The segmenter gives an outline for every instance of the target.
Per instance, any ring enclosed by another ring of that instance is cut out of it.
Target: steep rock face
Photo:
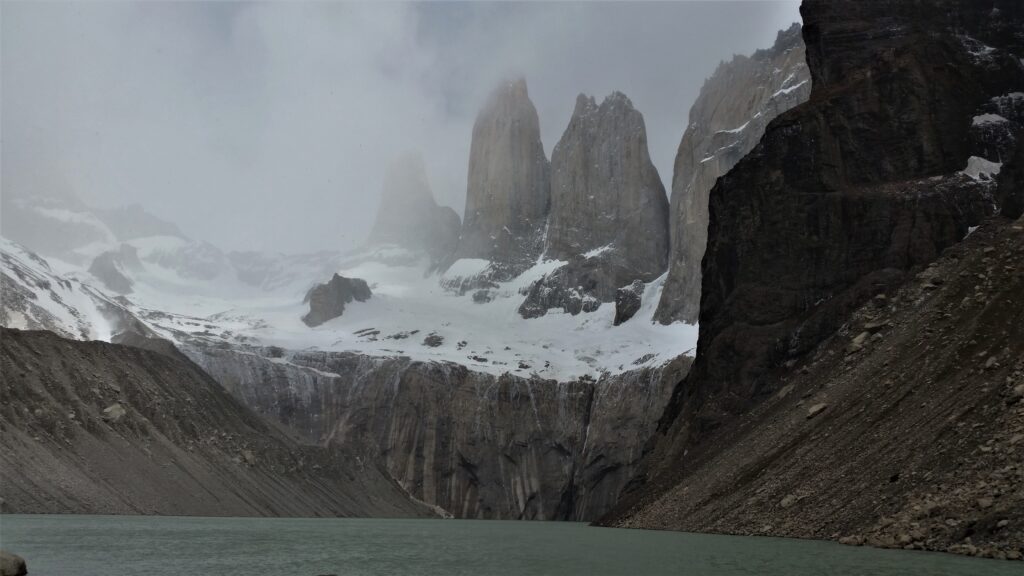
[[[690,451],[686,480],[620,520],[623,526],[812,538],[838,538],[846,544],[936,550],[999,558],[1020,558],[1024,550],[1024,363],[1024,221],[1011,222],[994,217],[897,290],[873,299],[849,317],[846,326],[797,363],[782,367],[776,376],[783,387],[733,425],[718,428],[706,442]]]
[[[392,244],[414,250],[426,250],[436,263],[449,258],[457,246],[460,230],[460,220],[454,209],[437,205],[429,185],[422,157],[417,154],[407,154],[397,159],[390,168],[386,178],[374,226],[368,240],[369,244]]]
[[[707,239],[709,194],[717,179],[733,168],[760,140],[768,124],[780,114],[807,100],[811,91],[811,81],[800,26],[795,24],[790,29],[780,32],[772,48],[755,52],[752,56],[736,56],[730,62],[722,63],[705,83],[697,100],[689,111],[689,123],[681,141],[675,161],[671,197],[671,242],[669,272],[655,318],[663,323],[678,321],[697,322],[700,302],[701,266]]]
[[[302,319],[305,324],[311,327],[317,326],[342,315],[346,305],[353,301],[364,302],[372,297],[371,291],[365,280],[354,278],[346,278],[335,273],[329,282],[312,287],[303,301],[309,303],[310,310]]]
[[[848,320],[851,311],[873,296],[904,281],[907,271],[927,264],[960,240],[1004,197],[993,180],[961,171],[996,142],[982,145],[972,137],[972,120],[996,99],[1019,91],[1024,84],[1024,37],[1024,6],[1017,2],[952,0],[893,4],[879,1],[807,1],[803,4],[804,36],[814,86],[809,102],[782,115],[769,126],[761,143],[714,187],[711,194],[708,248],[704,259],[698,352],[692,371],[676,389],[653,440],[643,468],[613,518],[621,519],[681,481],[694,465],[683,456],[701,448],[713,452],[708,440],[782,386],[774,372],[783,363],[797,361]],[[1013,157],[1013,150],[1003,150],[1001,158]]]
[[[414,362],[404,358],[374,358],[348,353],[291,353],[271,350],[239,351],[203,347],[190,349],[186,352],[246,404],[297,432],[307,441],[377,455],[391,475],[415,498],[462,518],[587,520],[596,518],[610,508],[633,471],[633,467],[675,382],[685,373],[689,359],[681,358],[660,369],[641,369],[616,376],[560,383],[534,378],[481,374],[453,364]]]
[[[541,141],[537,112],[529,98],[525,79],[502,84],[491,96],[474,123],[469,163],[467,194],[462,231],[457,252],[457,258],[482,259],[492,262],[492,275],[496,281],[513,277],[534,263],[543,249],[543,234],[550,203],[550,168]]]
[[[566,260],[602,248],[617,265],[632,274],[619,278],[616,288],[637,279],[647,282],[659,276],[666,268],[668,243],[668,202],[659,176],[649,157],[644,119],[625,95],[616,91],[597,106],[593,98],[579,95],[573,115],[563,136],[552,152],[551,208],[545,253],[550,258]]]
[[[526,319],[543,315],[549,308],[559,308],[574,314],[586,309],[586,301],[614,302],[617,289],[635,281],[650,282],[666,270],[668,245],[668,202],[659,176],[649,157],[643,118],[625,95],[615,91],[598,106],[592,98],[580,94],[568,128],[552,153],[552,192],[544,255],[549,258],[569,261],[567,265],[539,280],[530,290],[520,312]]]
[[[168,354],[113,344],[64,340],[49,332],[24,332],[2,328],[0,332],[0,391],[4,399],[0,414],[0,491],[5,513],[52,513],[272,516],[428,516],[431,511],[411,500],[385,473],[348,452],[302,445],[261,419],[172,347]]]

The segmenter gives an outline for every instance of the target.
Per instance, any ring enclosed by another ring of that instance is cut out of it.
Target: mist
[[[627,94],[646,119],[651,155],[667,188],[671,185],[673,156],[702,83],[720,61],[772,45],[777,31],[799,20],[798,2],[717,2],[659,3],[185,3],[2,3],[2,192],[4,199],[32,194],[73,195],[92,206],[106,209],[134,203],[179,226],[185,234],[231,250],[304,251],[353,248],[365,239],[375,215],[386,170],[396,156],[413,149],[422,152],[436,200],[462,213],[472,124],[479,107],[497,81],[524,76],[540,117],[544,146],[548,156],[569,120],[577,93],[584,92],[600,99],[615,89]]]

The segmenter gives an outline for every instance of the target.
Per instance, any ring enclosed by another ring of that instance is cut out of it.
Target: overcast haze
[[[69,191],[98,208],[137,203],[180,226],[186,234],[231,249],[294,251],[349,248],[363,240],[374,217],[385,167],[403,150],[422,150],[437,201],[462,213],[471,129],[478,107],[500,78],[524,75],[539,113],[547,157],[567,124],[578,92],[602,98],[614,89],[626,93],[646,119],[652,158],[669,189],[672,163],[693,99],[719,61],[771,45],[778,30],[799,19],[798,2],[715,2],[661,3],[511,4],[175,3],[2,3],[2,194],[11,195]]]

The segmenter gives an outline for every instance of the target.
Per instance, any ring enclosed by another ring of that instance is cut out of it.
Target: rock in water
[[[566,260],[598,251],[606,262],[618,269],[613,281],[615,289],[637,279],[647,282],[659,277],[666,269],[668,252],[668,201],[658,172],[649,158],[644,120],[626,96],[615,91],[597,106],[593,98],[580,94],[568,127],[552,153],[551,207],[545,254],[551,258]]]
[[[0,576],[24,576],[28,574],[26,562],[22,557],[0,549]]]
[[[811,91],[810,73],[805,62],[805,52],[800,26],[795,24],[788,30],[780,32],[772,48],[758,51],[749,57],[741,55],[721,64],[705,83],[697,100],[690,109],[688,126],[684,134],[675,159],[671,199],[671,243],[669,271],[655,318],[663,323],[677,321],[696,322],[700,303],[701,265],[707,239],[709,194],[717,179],[733,168],[760,140],[769,122],[785,111],[807,100]]]
[[[644,288],[644,284],[639,280],[635,280],[631,285],[618,289],[616,296],[616,311],[614,321],[614,325],[618,326],[632,318],[641,307]]]
[[[354,278],[348,278],[335,274],[329,282],[315,286],[309,291],[304,299],[310,306],[310,312],[301,318],[309,327],[314,327],[342,315],[347,304],[353,301],[363,302],[371,298],[372,294],[370,289],[365,280]]]
[[[475,121],[470,154],[466,202],[462,232],[457,251],[457,258],[478,258],[491,261],[493,280],[507,280],[517,275],[535,262],[543,248],[543,234],[550,201],[550,168],[541,143],[537,112],[529,98],[525,79],[501,84],[492,94]]]
[[[422,157],[418,154],[410,153],[400,157],[391,166],[385,181],[375,223],[368,240],[370,244],[392,244],[413,250],[425,250],[436,264],[444,260],[453,253],[457,245],[460,231],[460,218],[452,208],[440,206],[436,203],[428,181]]]

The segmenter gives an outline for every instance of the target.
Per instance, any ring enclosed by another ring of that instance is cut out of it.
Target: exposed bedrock
[[[772,48],[755,52],[752,56],[736,56],[731,61],[721,63],[704,85],[689,113],[689,121],[676,155],[673,172],[671,203],[671,243],[668,275],[655,318],[664,324],[676,321],[696,323],[700,306],[701,266],[707,239],[709,194],[717,179],[735,166],[760,140],[769,122],[785,111],[807,100],[812,90],[800,25],[795,24],[790,29],[780,32]]]
[[[197,347],[187,353],[246,404],[297,432],[309,443],[340,446],[367,454],[376,454],[393,477],[416,498],[462,518],[547,519],[592,520],[610,508],[633,471],[633,467],[672,388],[688,367],[689,360],[682,357],[660,369],[642,369],[599,379],[564,382],[477,373],[453,364],[415,362],[405,358],[374,358],[348,353],[287,353],[262,349],[249,352]]]
[[[1024,4],[1010,1],[944,0],[899,3],[857,0],[805,0],[802,9],[807,57],[813,83],[810,100],[773,120],[760,143],[715,185],[710,195],[708,245],[704,258],[698,351],[692,371],[675,390],[634,484],[609,520],[628,521],[629,513],[687,478],[687,455],[727,430],[782,386],[774,370],[801,359],[848,321],[852,311],[883,291],[891,290],[961,240],[987,215],[1013,206],[1014,189],[998,182],[999,161],[1020,155],[1002,141],[979,140],[974,121],[1001,98],[1013,98],[1024,86]]]
[[[354,301],[363,302],[373,297],[371,291],[365,280],[354,278],[348,278],[335,274],[327,283],[319,284],[310,289],[303,300],[309,303],[310,310],[301,320],[311,328],[343,315],[346,305]]]
[[[536,282],[529,291],[519,313],[526,318],[541,316],[549,309],[558,308],[573,314],[592,311],[602,302],[614,302],[617,290],[635,281],[650,282],[665,272],[668,255],[668,201],[659,176],[649,157],[644,119],[624,94],[615,91],[598,106],[592,97],[579,95],[568,127],[552,153],[551,211],[546,234],[544,257],[569,261],[566,265]]]
[[[543,234],[550,203],[550,167],[541,142],[538,114],[529,98],[525,79],[505,82],[494,91],[477,117],[472,134],[464,221],[456,257],[488,260],[492,263],[491,274],[494,280],[507,280],[517,275],[534,263],[543,249]]]

